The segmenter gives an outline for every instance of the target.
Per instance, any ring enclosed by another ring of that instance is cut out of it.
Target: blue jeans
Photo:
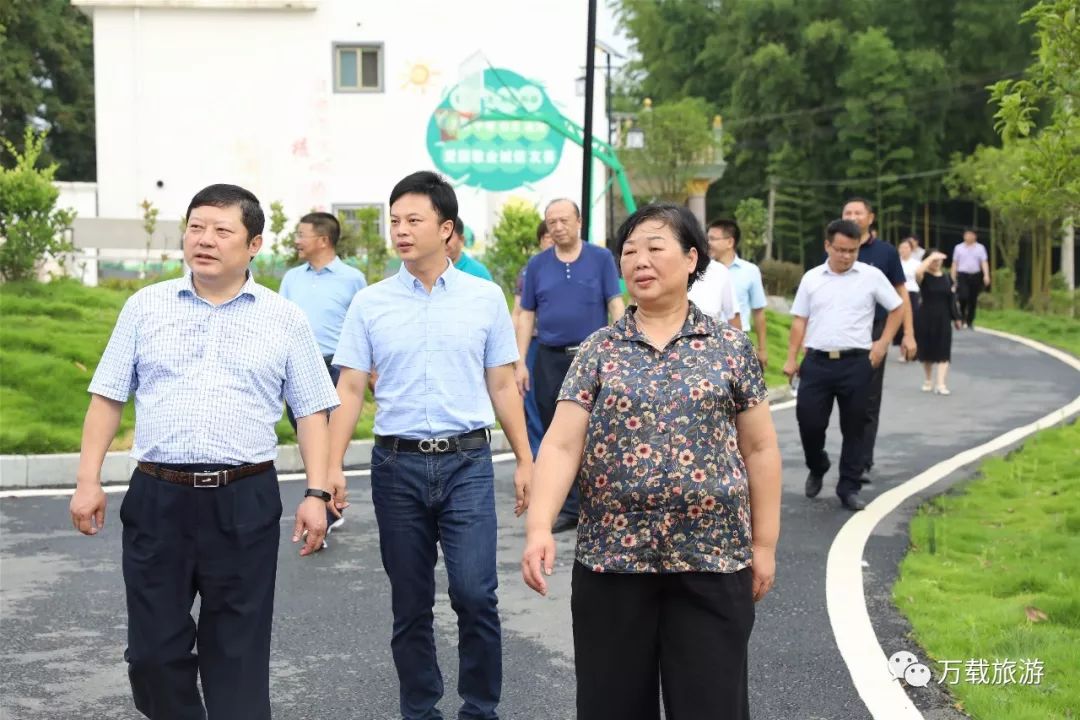
[[[463,701],[459,719],[494,720],[501,691],[502,668],[500,623],[497,608],[496,517],[490,448],[439,454],[404,453],[376,447],[372,451],[371,483],[373,504],[379,529],[382,562],[392,587],[393,630],[391,648],[399,679],[401,712],[405,720],[442,720],[436,705],[443,695],[443,681],[436,657],[433,624],[437,543],[441,543],[449,582],[450,604],[458,616],[459,694]]]
[[[528,439],[533,458],[537,456],[544,433],[544,428],[536,402],[535,385],[531,382],[524,399],[524,406]],[[531,375],[534,367],[537,350],[537,341],[534,337],[530,342],[526,356],[526,365]]]

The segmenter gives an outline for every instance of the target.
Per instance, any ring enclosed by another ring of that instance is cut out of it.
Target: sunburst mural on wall
[[[434,78],[440,74],[438,71],[433,69],[428,63],[422,62],[413,62],[408,64],[408,68],[403,75],[403,81],[401,85],[401,89],[412,89],[422,94],[426,94],[429,87],[433,86]]]

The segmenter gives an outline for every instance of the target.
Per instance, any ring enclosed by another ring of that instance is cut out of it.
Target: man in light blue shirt
[[[453,187],[434,172],[417,172],[400,181],[390,195],[391,238],[403,264],[398,273],[357,294],[348,310],[334,362],[342,370],[337,389],[343,406],[330,417],[332,485],[344,488],[344,475],[339,469],[362,405],[369,374],[377,369],[375,439],[371,462],[372,499],[379,529],[382,562],[392,587],[393,630],[391,647],[399,679],[401,715],[407,720],[438,718],[443,685],[436,658],[433,627],[434,567],[441,546],[449,581],[451,604],[458,616],[459,692],[463,703],[458,718],[494,719],[501,692],[501,628],[497,609],[496,518],[489,430],[497,415],[517,459],[515,513],[524,512],[533,463],[513,367],[518,357],[510,315],[500,287],[457,270],[446,256],[458,209]]]
[[[212,185],[197,193],[187,210],[183,246],[190,275],[144,287],[126,302],[89,387],[91,397],[84,426],[76,490],[69,505],[73,524],[82,533],[94,536],[104,525],[106,502],[99,475],[105,454],[119,427],[123,408],[130,394],[135,393],[135,435],[132,455],[138,462],[121,505],[123,574],[128,608],[128,644],[125,653],[135,707],[147,717],[270,720],[269,655],[282,506],[273,461],[276,455],[276,427],[283,399],[297,410],[300,446],[308,477],[308,489],[296,512],[293,542],[307,534],[302,556],[316,550],[326,529],[328,427],[326,413],[339,404],[308,323],[299,308],[254,282],[247,267],[261,246],[264,215],[254,194],[234,185]],[[191,616],[195,592],[201,597],[197,623]]]
[[[460,217],[456,217],[454,223],[454,229],[450,240],[447,245],[447,254],[456,269],[485,280],[493,281],[493,277],[487,267],[482,263],[465,253],[464,249],[466,241],[465,236],[466,228]]]
[[[720,218],[710,222],[707,231],[709,253],[712,258],[728,268],[730,280],[734,289],[738,311],[744,332],[751,335],[751,326],[757,339],[757,356],[763,371],[767,363],[766,324],[765,308],[767,303],[760,270],[756,265],[739,257],[737,253],[741,232],[737,223],[733,220]]]

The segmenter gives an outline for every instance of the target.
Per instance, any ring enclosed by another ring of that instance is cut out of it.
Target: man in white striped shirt
[[[135,435],[132,456],[139,461],[121,505],[123,571],[129,619],[126,659],[136,708],[152,720],[208,718],[212,720],[269,720],[269,649],[282,507],[273,462],[276,455],[276,426],[285,399],[298,419],[298,439],[308,476],[308,491],[297,510],[293,542],[307,534],[302,556],[320,547],[326,528],[328,430],[327,413],[339,404],[311,327],[300,308],[254,281],[247,267],[261,246],[264,215],[254,194],[234,185],[212,185],[197,193],[188,208],[183,244],[190,275],[145,287],[127,300],[89,387],[91,398],[85,421],[76,491],[69,505],[73,524],[86,535],[95,535],[104,527],[106,500],[99,477],[104,456],[119,427],[123,407],[132,392],[135,396]],[[201,597],[198,623],[190,615],[196,592]],[[196,683],[201,675],[205,709]]]

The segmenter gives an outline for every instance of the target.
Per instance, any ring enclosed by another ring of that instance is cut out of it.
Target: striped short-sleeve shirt
[[[251,276],[235,297],[217,306],[203,299],[195,291],[190,276],[158,283],[142,289],[126,301],[88,391],[122,403],[135,393],[135,435],[132,456],[139,460],[164,463],[254,463],[275,459],[277,440],[275,425],[280,418],[284,399],[299,417],[334,409],[339,403],[308,320],[297,306],[254,282]]]

